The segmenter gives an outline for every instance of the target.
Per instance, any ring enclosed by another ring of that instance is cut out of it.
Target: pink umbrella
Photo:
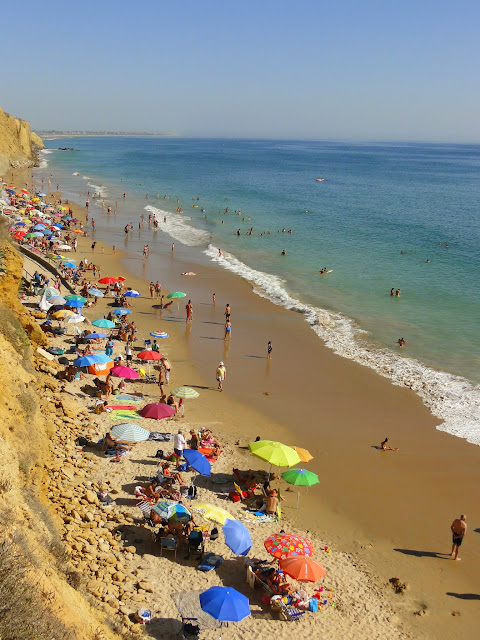
[[[169,405],[160,403],[152,403],[147,405],[137,412],[144,418],[149,418],[159,420],[164,418],[173,416],[175,413],[175,409]]]
[[[139,378],[139,374],[133,369],[127,366],[117,365],[111,369],[111,373],[116,376],[128,379],[135,379]]]

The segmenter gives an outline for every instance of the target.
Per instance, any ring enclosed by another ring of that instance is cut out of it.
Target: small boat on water
[[[319,177],[317,178],[316,179],[317,182],[321,182],[324,181],[324,178]]]

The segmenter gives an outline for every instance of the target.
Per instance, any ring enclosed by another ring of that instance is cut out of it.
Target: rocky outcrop
[[[16,118],[4,112],[0,107],[0,176],[6,173],[10,167],[18,168],[32,166],[36,163],[36,159],[38,150],[44,148],[43,142],[36,134],[31,131],[29,122]]]

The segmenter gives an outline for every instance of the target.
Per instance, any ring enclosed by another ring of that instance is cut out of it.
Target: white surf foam
[[[108,197],[108,189],[102,185],[95,185],[94,183],[88,182],[87,184],[94,189],[94,193],[92,197],[97,197],[104,198]]]
[[[73,172],[72,176],[73,175],[78,176],[79,174],[79,172]]]
[[[304,315],[305,319],[327,346],[340,356],[353,360],[374,370],[381,375],[388,378],[396,385],[408,387],[420,396],[424,403],[434,415],[444,421],[437,429],[465,439],[472,444],[480,445],[480,386],[475,386],[465,379],[443,371],[435,370],[412,358],[403,357],[387,349],[380,349],[368,343],[367,334],[356,325],[353,320],[341,314],[305,304],[294,298],[287,292],[284,280],[277,276],[252,269],[232,255],[225,251],[220,257],[218,249],[210,244],[204,253],[221,266],[253,283],[255,293],[270,300],[274,303]]]
[[[147,205],[144,209],[154,216],[158,222],[158,229],[166,233],[183,244],[189,246],[206,246],[211,238],[210,233],[204,230],[198,229],[187,223],[192,219],[187,216],[165,211],[151,205]],[[166,216],[167,222],[163,222]]]
[[[47,156],[53,152],[53,150],[45,149],[39,151],[39,163],[38,167],[41,169],[47,168],[48,164],[48,160]]]

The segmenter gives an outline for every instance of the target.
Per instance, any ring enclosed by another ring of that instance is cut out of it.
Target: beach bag
[[[192,499],[196,498],[197,494],[197,488],[195,485],[191,485],[188,489],[188,493],[187,494],[188,498]]]
[[[88,445],[89,441],[84,437],[79,437],[77,440],[77,445],[80,446],[84,446]]]
[[[164,455],[164,451],[161,449],[157,450],[157,451],[155,455],[155,458],[158,458],[163,459]]]
[[[308,610],[311,612],[317,612],[318,610],[318,600],[315,598],[311,598],[309,599],[309,603]]]
[[[180,465],[179,464],[178,471],[183,472],[187,472],[192,470],[188,464],[189,463],[184,463]]]
[[[241,499],[237,491],[230,491],[228,495],[230,500],[235,503],[240,501]]]
[[[213,527],[210,534],[210,540],[213,541],[217,540],[219,535],[218,529],[217,527]]]

